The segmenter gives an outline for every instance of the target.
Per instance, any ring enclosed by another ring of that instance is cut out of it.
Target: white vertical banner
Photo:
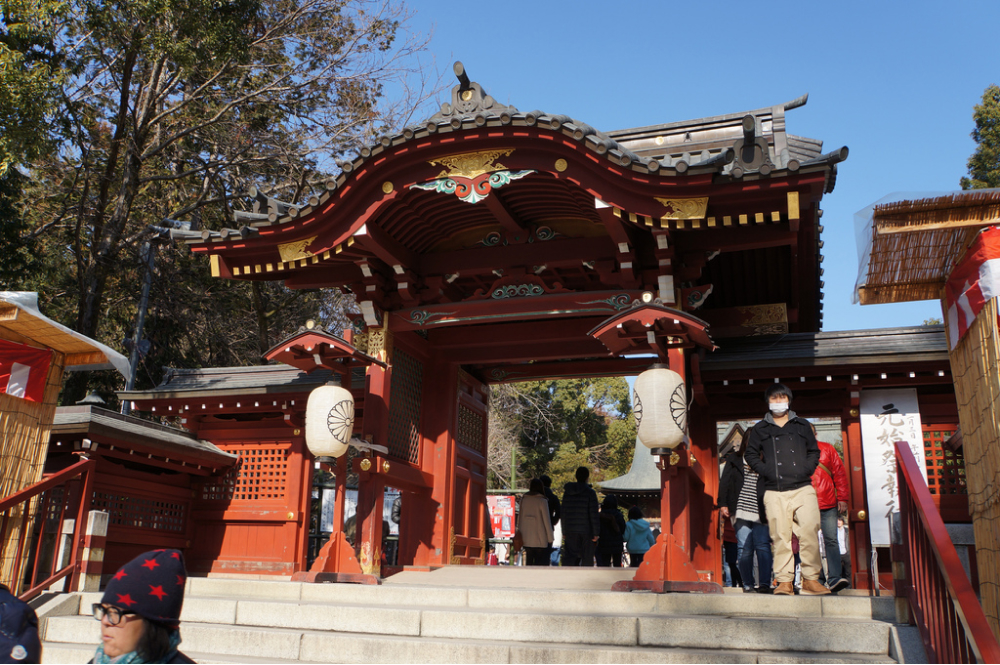
[[[868,520],[872,546],[889,546],[891,542],[890,522],[892,513],[898,511],[898,488],[894,444],[898,441],[904,441],[908,443],[926,480],[926,472],[923,437],[916,389],[862,390],[860,397],[862,443],[866,483],[866,491],[869,513]]]

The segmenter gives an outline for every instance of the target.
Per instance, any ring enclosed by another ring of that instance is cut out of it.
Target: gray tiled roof
[[[786,365],[802,365],[862,364],[875,362],[896,363],[909,363],[918,360],[948,360],[948,350],[943,325],[813,333],[798,333],[775,336],[748,337],[722,341],[721,348],[707,355],[700,365],[705,372],[741,367],[767,365],[770,361]]]
[[[151,390],[118,393],[121,398],[135,401],[190,396],[200,393],[217,395],[262,394],[297,392],[307,392],[316,387],[339,379],[331,370],[318,370],[308,373],[284,364],[274,365],[220,368],[184,369],[166,368],[162,383]]]
[[[122,440],[154,446],[161,449],[166,453],[173,451],[180,452],[185,451],[213,459],[217,464],[228,465],[237,461],[237,456],[223,451],[211,443],[196,438],[185,431],[155,423],[132,416],[127,416],[94,406],[57,407],[53,424],[53,437],[63,433],[77,432],[84,433],[106,433]]]
[[[217,242],[258,235],[260,228],[291,223],[326,206],[337,188],[344,186],[353,173],[391,148],[432,135],[471,130],[481,127],[521,126],[552,130],[572,138],[600,158],[639,173],[672,176],[705,173],[735,174],[733,145],[743,140],[742,120],[747,114],[756,118],[756,135],[767,141],[769,154],[768,174],[775,175],[811,167],[831,168],[826,191],[832,191],[838,162],[847,158],[847,148],[823,155],[821,141],[786,135],[784,112],[806,104],[807,95],[786,103],[756,110],[651,126],[604,132],[569,116],[538,111],[522,112],[514,107],[500,104],[485,92],[479,84],[468,80],[460,62],[454,67],[462,83],[452,89],[452,101],[425,122],[404,128],[401,132],[384,135],[372,144],[360,147],[357,158],[341,163],[341,174],[325,183],[327,190],[301,205],[272,201],[266,213],[236,213],[245,225],[238,229],[192,231],[172,230],[171,237],[187,243]],[[255,190],[250,195],[267,202],[267,196]],[[741,165],[739,178],[754,173]]]
[[[637,437],[631,466],[625,475],[600,483],[601,492],[622,493],[650,493],[659,492],[661,487],[661,476],[660,471],[656,466],[656,458],[651,454],[650,449],[641,443]]]

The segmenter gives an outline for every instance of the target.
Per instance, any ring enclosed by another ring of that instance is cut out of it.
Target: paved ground
[[[533,567],[507,566],[447,566],[430,572],[416,571],[405,571],[385,579],[382,584],[421,585],[523,589],[609,590],[615,582],[633,578],[636,569],[605,568]]]

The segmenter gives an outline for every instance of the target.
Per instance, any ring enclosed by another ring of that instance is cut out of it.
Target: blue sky
[[[972,150],[972,109],[988,85],[1000,82],[997,29],[1000,24],[1000,2],[780,2],[758,3],[714,2],[486,2],[466,3],[420,0],[409,5],[416,13],[411,28],[422,32],[433,27],[431,55],[452,85],[451,62],[462,60],[470,76],[499,101],[520,109],[566,114],[605,131],[750,110],[785,102],[809,92],[809,104],[787,114],[788,132],[824,141],[825,152],[847,145],[850,158],[840,166],[836,189],[824,198],[824,331],[916,325],[941,314],[938,302],[861,306],[850,303],[858,268],[853,213],[894,192],[937,192],[957,190]]]

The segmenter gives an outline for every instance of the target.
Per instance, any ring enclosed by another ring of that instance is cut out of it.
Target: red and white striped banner
[[[52,357],[52,350],[42,349],[0,339],[0,392],[35,402],[42,402],[44,397],[45,384]]]
[[[967,332],[986,302],[1000,295],[1000,227],[988,227],[980,233],[951,274],[946,285],[946,300],[948,311],[949,347],[954,349]]]

